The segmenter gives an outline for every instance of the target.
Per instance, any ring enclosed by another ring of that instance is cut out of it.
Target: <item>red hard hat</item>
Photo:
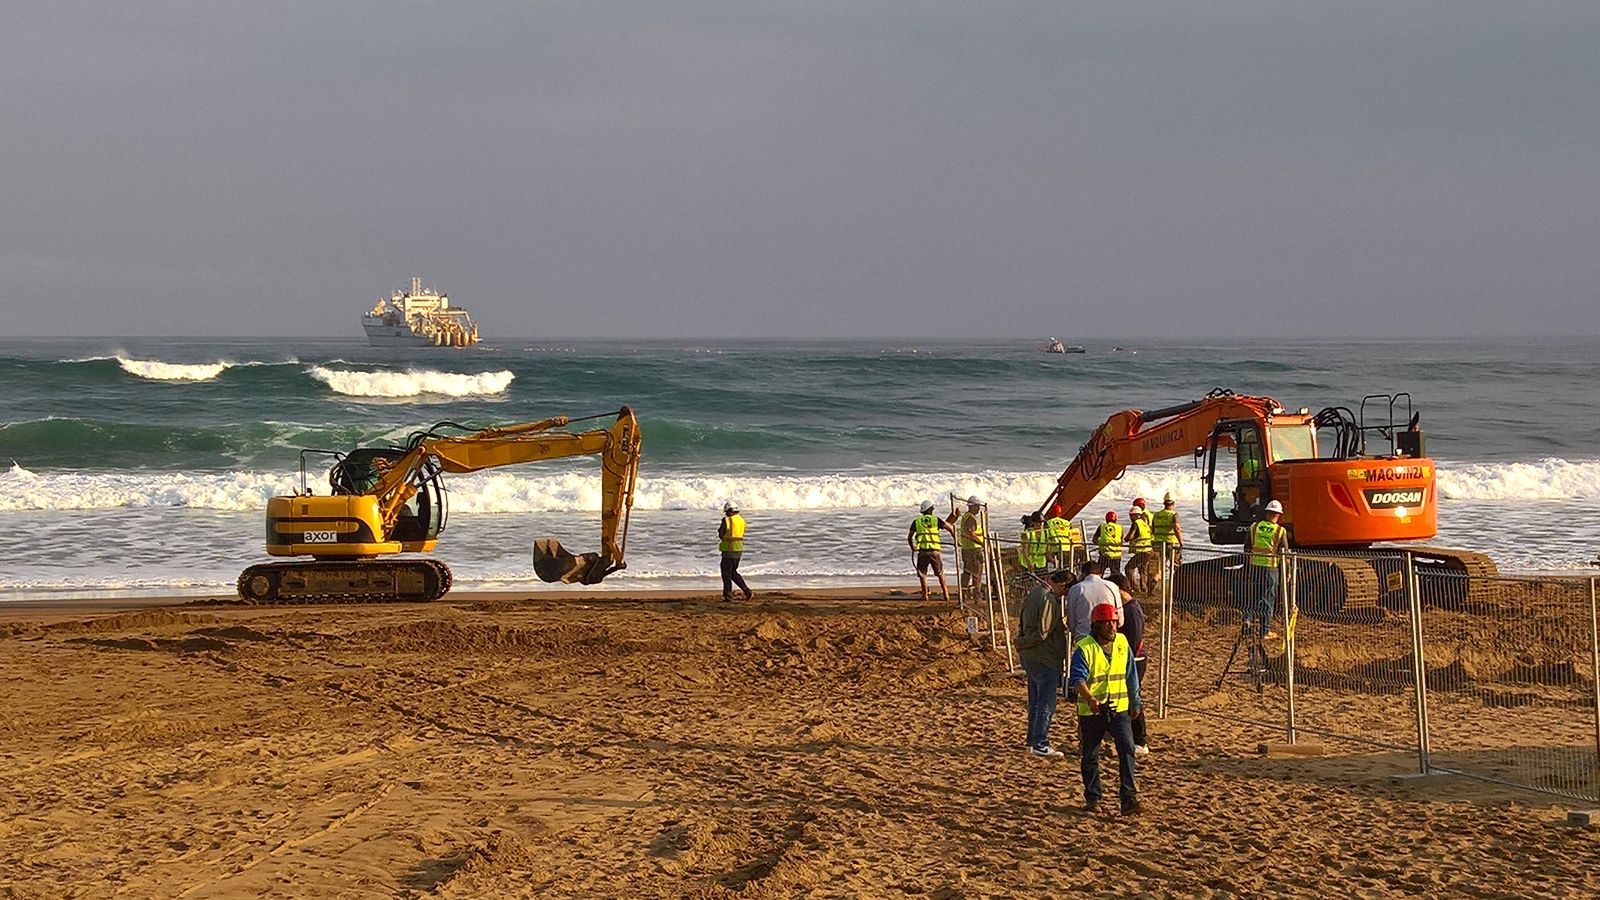
[[[1111,604],[1106,603],[1096,605],[1091,612],[1091,622],[1115,621],[1116,617],[1116,612],[1115,607]]]
[[[1113,522],[1117,520],[1117,514],[1114,510],[1106,512],[1106,521]]]
[[[1059,504],[1052,505],[1051,512],[1052,516],[1059,517],[1063,514],[1063,507]]]
[[[1142,497],[1138,497],[1133,502],[1133,506],[1142,508],[1146,507],[1146,500]]]

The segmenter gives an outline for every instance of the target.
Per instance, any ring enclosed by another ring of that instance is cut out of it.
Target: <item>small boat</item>
[[[1086,353],[1085,348],[1080,345],[1065,345],[1060,341],[1052,337],[1049,342],[1042,350],[1042,352],[1051,353]]]

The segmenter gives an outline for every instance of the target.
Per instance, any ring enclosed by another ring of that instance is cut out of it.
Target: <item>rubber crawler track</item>
[[[430,559],[407,559],[390,561],[301,561],[263,564],[249,567],[241,573],[236,584],[238,596],[246,603],[266,605],[347,604],[429,602],[440,599],[447,594],[453,583],[452,571],[444,563]],[[285,589],[285,576],[297,574],[314,578],[319,575],[324,578],[357,575],[363,580],[387,580],[392,584],[396,574],[413,569],[427,587],[423,593],[403,595],[393,589],[319,590]]]

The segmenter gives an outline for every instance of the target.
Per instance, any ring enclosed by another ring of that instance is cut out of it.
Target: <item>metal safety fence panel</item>
[[[1417,690],[1416,646],[1407,556],[1397,553],[1290,552],[1281,562],[1287,605],[1274,619],[1270,651],[1283,653],[1292,691],[1291,741],[1308,735],[1366,748],[1418,753],[1422,745],[1421,699]]]
[[[1178,565],[1168,565],[1168,575],[1160,581],[1163,586],[1157,708],[1159,715],[1172,708],[1191,714],[1216,717],[1257,728],[1264,737],[1287,738],[1290,702],[1288,675],[1282,651],[1272,652],[1271,641],[1261,641],[1259,622],[1251,617],[1260,598],[1259,585],[1251,579],[1245,557],[1237,552],[1184,546]]]
[[[1427,768],[1500,782],[1567,797],[1600,801],[1600,698],[1596,685],[1599,623],[1595,578],[1491,578],[1423,568],[1417,576],[1422,603],[1421,632],[1427,676]]]

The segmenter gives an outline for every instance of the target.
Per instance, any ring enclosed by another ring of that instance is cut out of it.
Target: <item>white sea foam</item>
[[[117,361],[123,370],[138,377],[161,381],[205,381],[213,379],[230,367],[231,363],[219,361],[215,363],[197,364],[178,364],[152,360],[137,360],[116,356]]]
[[[429,370],[394,372],[383,371],[371,372],[335,369],[313,366],[307,371],[312,377],[326,384],[337,393],[355,397],[400,398],[434,395],[453,398],[500,394],[505,392],[515,376],[509,369],[472,375]]]
[[[731,498],[747,510],[913,509],[924,499],[936,500],[941,510],[948,508],[950,493],[961,499],[974,493],[996,507],[1033,508],[1054,488],[1056,473],[984,471],[835,476],[673,475],[640,478],[636,489],[635,508],[659,510],[715,509]],[[261,509],[268,497],[292,493],[299,483],[297,473],[35,473],[15,464],[0,475],[0,511],[130,508],[181,508],[232,511]],[[467,513],[582,512],[598,510],[600,498],[599,474],[586,466],[538,475],[530,466],[519,473],[508,470],[447,476],[452,511]],[[1553,458],[1539,463],[1474,464],[1440,468],[1440,494],[1447,500],[1490,503],[1568,499],[1600,499],[1600,461],[1570,462]],[[1136,497],[1146,497],[1153,506],[1169,490],[1184,510],[1197,510],[1203,497],[1200,476],[1193,469],[1150,467],[1136,470],[1112,484],[1086,508],[1086,515],[1126,507]],[[309,479],[314,488],[325,492],[325,481],[318,472]]]

